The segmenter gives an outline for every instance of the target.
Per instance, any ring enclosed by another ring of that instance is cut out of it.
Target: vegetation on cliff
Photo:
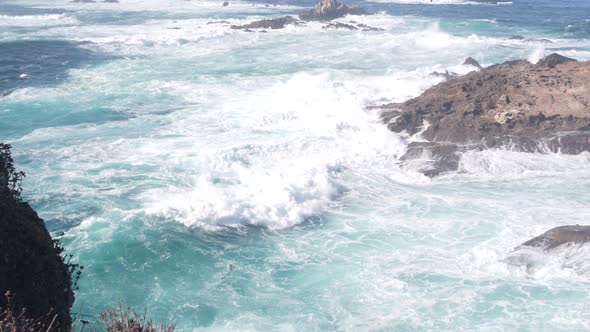
[[[82,267],[70,262],[71,255],[63,255],[63,248],[58,240],[52,239],[43,221],[31,207],[21,199],[21,184],[25,174],[15,169],[10,145],[0,142],[0,332],[73,331],[70,309],[74,301],[74,292]],[[115,310],[107,310],[96,318],[96,325],[109,332],[174,332],[174,326],[155,322],[146,318],[146,314],[140,315],[130,309],[120,306]],[[82,331],[88,321],[77,319],[77,323]]]
[[[0,143],[0,294],[8,294],[0,298],[0,307],[21,315],[24,309],[27,314],[20,316],[34,319],[36,324],[51,326],[53,330],[69,330],[71,325],[70,309],[74,301],[74,292],[75,282],[80,272],[78,265],[70,263],[68,257],[62,256],[63,250],[58,240],[52,239],[43,221],[31,207],[21,199],[21,184],[24,174],[15,170],[9,145]]]

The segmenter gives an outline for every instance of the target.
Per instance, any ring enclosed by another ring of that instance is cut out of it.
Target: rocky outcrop
[[[568,225],[554,228],[520,245],[517,249],[524,247],[532,247],[544,250],[550,250],[563,245],[567,245],[584,244],[590,242],[590,226]]]
[[[469,57],[464,61],[463,65],[466,65],[475,67],[479,69],[483,69],[483,68],[476,60],[471,57]]]
[[[576,62],[576,60],[571,58],[565,57],[555,53],[554,53],[540,60],[537,64],[540,65],[548,66],[552,68],[560,64],[570,62]]]
[[[392,131],[413,135],[420,132],[421,138],[433,144],[455,145],[463,149],[505,147],[527,152],[542,152],[549,151],[574,154],[590,150],[590,62],[580,62],[557,55],[550,55],[537,64],[532,64],[526,61],[511,61],[496,65],[458,77],[448,77],[448,80],[431,88],[418,97],[405,102],[383,105],[382,119]]]
[[[69,331],[71,326],[70,309],[74,300],[72,281],[72,273],[76,273],[75,266],[65,262],[61,255],[63,250],[60,246],[58,241],[52,239],[45,226],[44,222],[31,207],[20,199],[20,180],[24,174],[15,172],[10,154],[10,147],[0,143],[0,294],[10,293],[18,313],[25,307],[28,318],[37,319],[43,324],[49,326],[54,317],[53,330]],[[5,307],[7,298],[0,296],[0,307]]]
[[[288,25],[299,25],[304,23],[290,16],[286,16],[282,17],[257,21],[244,25],[232,25],[231,28],[234,29],[240,29],[244,30],[251,29],[280,29],[284,28]]]
[[[361,7],[352,5],[348,5],[342,4],[335,0],[320,0],[320,2],[311,10],[303,12],[299,14],[299,19],[306,21],[326,21],[335,19],[343,17],[347,15],[364,15],[368,13]]]

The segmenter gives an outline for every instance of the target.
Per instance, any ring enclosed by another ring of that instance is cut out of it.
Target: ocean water
[[[339,19],[384,28],[384,32],[325,31],[320,23],[256,33],[231,30],[228,25],[296,13],[314,1],[234,2],[222,8],[221,1],[122,0],[118,3],[71,3],[64,0],[0,0],[0,140],[12,143],[18,167],[27,172],[24,195],[77,262],[85,266],[73,310],[93,323],[101,311],[125,303],[159,320],[174,321],[180,331],[475,331],[588,331],[590,327],[590,247],[567,247],[548,256],[538,252],[514,254],[511,249],[554,226],[586,223],[590,220],[590,155],[529,154],[500,150],[465,153],[459,170],[434,179],[423,177],[414,165],[400,166],[399,159],[406,149],[407,139],[388,131],[368,105],[410,99],[441,80],[428,74],[446,70],[465,73],[473,69],[460,64],[470,55],[485,65],[522,58],[534,61],[552,52],[590,61],[590,2],[586,0],[441,1],[404,0],[354,1],[379,14]],[[515,35],[551,41],[509,39]]]

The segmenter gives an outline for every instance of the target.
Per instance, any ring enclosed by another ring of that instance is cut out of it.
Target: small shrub
[[[33,319],[29,318],[25,309],[21,310],[21,312],[17,313],[14,305],[13,296],[10,291],[7,291],[5,295],[7,306],[0,310],[0,332],[41,332],[39,331],[52,332],[58,330],[55,323],[57,316],[57,314],[48,313],[45,317],[38,319]],[[50,322],[47,325],[43,322]]]
[[[120,304],[118,309],[114,309],[103,312],[100,316],[100,321],[105,328],[107,332],[172,332],[176,329],[174,324],[167,325],[163,323],[158,323],[146,318],[147,314],[146,309],[142,316],[131,310],[129,307],[125,308]]]

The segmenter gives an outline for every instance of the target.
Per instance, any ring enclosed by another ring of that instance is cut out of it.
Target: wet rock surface
[[[517,249],[524,247],[533,247],[545,250],[550,250],[563,245],[567,245],[584,244],[590,242],[590,226],[568,225],[554,228],[520,245]]]
[[[411,135],[421,132],[421,138],[431,143],[442,144],[452,144],[463,147],[492,148],[506,147],[525,152],[556,152],[575,154],[590,150],[590,62],[580,62],[557,55],[550,55],[535,65],[523,60],[506,62],[458,77],[448,76],[446,81],[431,88],[418,97],[402,103],[393,103],[381,106],[383,110],[382,118],[390,130]]]
[[[280,29],[284,28],[288,25],[300,25],[304,23],[290,16],[286,16],[282,17],[257,21],[244,25],[232,25],[231,28],[234,29],[240,29],[244,30],[253,29]]]
[[[476,60],[471,57],[468,57],[463,63],[463,65],[467,65],[475,67],[479,69],[481,69],[483,68]]]

